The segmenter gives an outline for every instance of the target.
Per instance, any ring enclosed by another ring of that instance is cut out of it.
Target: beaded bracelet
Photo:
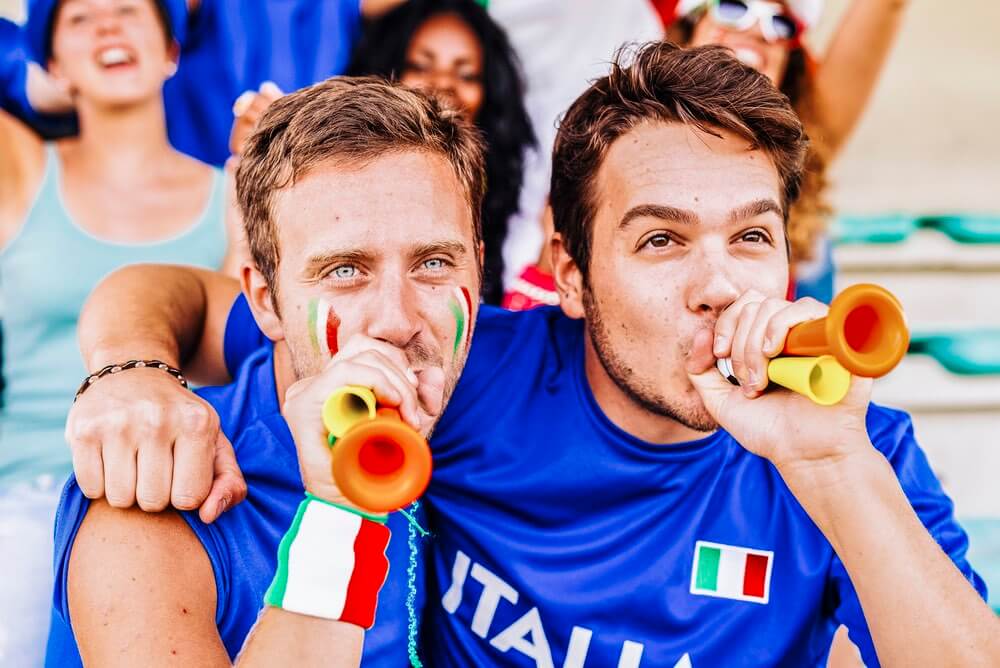
[[[177,379],[182,387],[188,389],[188,384],[181,371],[159,360],[130,360],[124,363],[108,365],[86,378],[78,389],[74,398],[74,402],[94,383],[101,378],[135,368],[155,368],[163,371]]]

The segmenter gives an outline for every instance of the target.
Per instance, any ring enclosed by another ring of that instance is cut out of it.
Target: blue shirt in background
[[[177,74],[165,84],[164,93],[169,138],[177,149],[209,163],[221,166],[229,156],[228,141],[233,121],[232,106],[238,96],[246,90],[257,90],[264,81],[273,81],[287,93],[344,72],[361,29],[360,0],[204,0],[191,17]]]
[[[73,134],[78,130],[74,117],[46,115],[38,113],[32,108],[27,95],[27,74],[28,62],[23,43],[23,36],[20,25],[0,17],[0,108],[31,127],[43,137],[52,138]]]
[[[288,529],[304,493],[293,440],[279,409],[274,378],[272,349],[269,345],[259,348],[239,367],[232,385],[197,390],[220,414],[222,429],[233,444],[248,487],[248,499],[226,512],[210,526],[201,522],[196,513],[180,513],[203,545],[213,567],[218,600],[216,621],[220,635],[231,659],[238,654],[263,605],[264,594],[275,572],[278,543]],[[407,665],[407,568],[408,564],[407,521],[398,513],[389,516],[388,525],[393,535],[387,550],[390,563],[388,579],[380,594],[375,626],[365,634],[363,665],[398,668]],[[72,478],[65,489],[56,519],[54,608],[46,664],[54,668],[82,665],[72,630],[67,593],[68,564],[73,541],[90,504]],[[416,609],[423,607],[423,586],[418,579]]]
[[[229,137],[233,122],[232,107],[238,96],[246,90],[257,90],[264,81],[273,81],[287,93],[344,72],[361,29],[360,0],[202,0],[197,10],[189,17],[177,73],[165,83],[163,92],[169,139],[175,148],[212,165],[222,166],[229,156]],[[77,131],[75,115],[52,117],[35,114],[27,100],[24,72],[25,54],[18,53],[18,69],[7,72],[0,61],[0,106],[15,114],[48,138],[67,136]],[[0,24],[0,59],[5,49],[5,27]]]

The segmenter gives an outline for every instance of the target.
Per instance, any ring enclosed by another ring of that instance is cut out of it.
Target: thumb
[[[718,370],[715,365],[716,360],[712,352],[713,335],[711,330],[705,329],[696,333],[686,361],[686,371],[689,379],[701,398],[709,414],[720,424],[724,422],[722,418],[726,404],[730,402],[734,396],[738,398],[743,397],[740,388],[729,383]]]
[[[214,479],[208,496],[199,509],[199,518],[206,523],[212,523],[226,510],[243,501],[247,494],[247,486],[238,464],[233,447],[221,429],[216,442],[214,462]]]
[[[417,393],[421,405],[429,415],[436,416],[440,414],[443,408],[443,399],[445,380],[444,370],[439,367],[429,367],[419,372]]]

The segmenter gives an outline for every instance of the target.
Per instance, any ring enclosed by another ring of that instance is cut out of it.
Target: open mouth
[[[123,47],[117,46],[101,49],[97,54],[97,62],[104,70],[117,70],[127,68],[136,63],[136,57],[131,51]]]

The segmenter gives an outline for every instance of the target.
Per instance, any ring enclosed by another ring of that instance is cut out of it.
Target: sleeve
[[[79,131],[75,114],[61,115],[53,115],[40,113],[34,110],[29,101],[27,91],[28,69],[28,60],[22,45],[22,35],[20,26],[0,17],[0,108],[23,122],[45,139],[54,139],[74,135]]]
[[[234,303],[227,320],[224,336],[224,356],[227,369],[231,377],[235,378],[238,370],[242,363],[256,351],[270,342],[257,325],[245,296],[241,293]]]
[[[59,617],[68,627],[70,621],[67,588],[68,566],[73,544],[78,531],[89,508],[90,500],[82,494],[73,474],[67,482],[63,490],[55,518],[53,563],[54,577],[53,604],[54,611],[53,618]]]
[[[932,471],[925,455],[915,440],[911,418],[903,413],[873,406],[869,411],[868,426],[872,442],[886,457],[892,466],[904,492],[924,526],[981,597],[986,598],[986,587],[984,581],[972,568],[966,558],[969,538],[954,516],[954,506]],[[830,593],[834,619],[847,627],[851,640],[859,647],[865,664],[869,666],[879,665],[871,635],[857,594],[840,559],[834,556],[831,566]]]

